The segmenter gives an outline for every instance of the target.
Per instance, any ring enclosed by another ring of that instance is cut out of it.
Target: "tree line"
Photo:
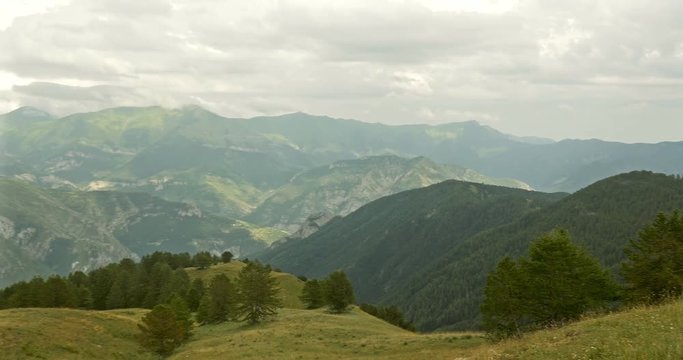
[[[33,307],[65,307],[101,310],[123,308],[151,308],[160,303],[167,303],[175,293],[190,303],[198,301],[196,297],[197,286],[191,286],[190,280],[184,268],[193,266],[202,269],[219,262],[229,262],[232,258],[231,252],[225,252],[219,257],[206,252],[200,252],[192,256],[188,253],[173,254],[168,252],[156,252],[145,256],[137,263],[128,257],[118,262],[86,273],[82,271],[73,272],[66,276],[53,275],[45,279],[36,276],[31,280],[16,283],[0,291],[0,308]]]
[[[523,332],[561,324],[578,319],[586,313],[594,313],[617,309],[622,306],[633,304],[656,304],[683,295],[683,217],[678,210],[669,215],[662,213],[658,214],[655,220],[640,231],[638,239],[631,240],[625,250],[626,259],[622,262],[620,272],[624,285],[619,285],[608,270],[602,267],[597,259],[573,243],[567,230],[555,230],[534,241],[530,246],[527,257],[516,260],[506,257],[502,259],[488,277],[485,289],[485,298],[481,308],[485,330],[493,340],[519,335]]]

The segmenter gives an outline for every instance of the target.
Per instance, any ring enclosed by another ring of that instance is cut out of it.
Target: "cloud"
[[[680,139],[683,108],[683,24],[678,17],[683,11],[683,2],[631,0],[552,2],[537,0],[485,0],[481,1],[429,0],[326,1],[282,0],[225,1],[221,0],[49,0],[36,0],[32,8],[0,9],[17,15],[0,34],[0,90],[5,92],[0,111],[16,104],[37,106],[58,114],[124,105],[149,105],[178,106],[192,102],[227,116],[251,116],[301,110],[328,115],[397,124],[421,122],[435,123],[463,120],[469,116],[515,134],[554,137],[602,137],[626,141]],[[647,107],[637,112],[624,110],[627,104],[648,103]],[[637,124],[651,128],[647,132],[637,131]]]

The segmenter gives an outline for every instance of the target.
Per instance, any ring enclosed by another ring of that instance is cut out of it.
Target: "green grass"
[[[480,333],[448,332],[428,334],[412,333],[390,325],[355,308],[347,314],[331,314],[323,310],[281,309],[276,317],[256,325],[234,322],[196,327],[192,339],[175,351],[171,359],[437,359],[671,359],[683,359],[683,300],[656,307],[643,307],[610,315],[585,319],[561,328],[539,331],[523,337],[494,344],[487,342]],[[90,311],[63,309],[13,309],[0,311],[0,359],[152,359],[157,358],[136,343],[137,323],[146,310],[136,309],[105,311]],[[241,266],[236,262],[205,271],[217,273],[221,267],[225,272],[233,272]]]
[[[178,349],[172,359],[383,359],[452,359],[468,355],[472,349],[486,342],[479,334],[459,333],[449,333],[422,335],[409,332],[391,325],[354,308],[349,314],[328,314],[325,310],[306,310],[282,309],[276,319],[252,326],[242,323],[226,323],[218,325],[207,325],[196,329],[195,339]]]
[[[0,311],[0,359],[155,359],[156,357],[138,345],[135,338],[137,331],[137,323],[145,310],[133,309],[110,311],[89,311],[66,309],[11,309]]]
[[[281,291],[280,292],[284,308],[303,309],[304,305],[299,298],[304,285],[303,281],[288,273],[276,272],[275,271],[271,274],[278,280]],[[233,262],[214,265],[207,269],[200,270],[196,268],[185,268],[191,280],[197,278],[201,278],[204,282],[207,286],[211,279],[218,274],[224,274],[234,281],[239,272],[246,264],[239,261],[231,261]]]
[[[586,319],[561,328],[539,331],[525,336],[521,339],[506,341],[478,351],[473,358],[480,359],[663,359],[683,359],[683,301],[679,301],[655,307],[643,307],[609,315]]]

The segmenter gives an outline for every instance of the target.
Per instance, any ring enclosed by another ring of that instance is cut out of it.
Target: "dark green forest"
[[[504,256],[518,257],[526,252],[531,241],[558,227],[567,229],[575,242],[593,255],[619,279],[619,264],[624,258],[624,248],[658,212],[670,212],[683,206],[683,181],[678,177],[639,171],[616,176],[600,181],[573,194],[545,194],[455,182],[448,182],[387,197],[366,205],[343,219],[335,220],[307,239],[290,242],[261,254],[260,258],[287,271],[316,277],[332,268],[345,269],[356,287],[359,301],[397,305],[420,330],[451,329],[478,329],[481,323],[480,308],[486,276]]]

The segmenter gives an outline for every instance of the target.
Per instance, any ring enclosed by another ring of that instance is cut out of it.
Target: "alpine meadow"
[[[198,0],[26,0],[0,3],[0,359],[358,359],[425,360],[683,359],[683,62],[683,2],[632,0],[542,2],[530,0],[226,1]]]

